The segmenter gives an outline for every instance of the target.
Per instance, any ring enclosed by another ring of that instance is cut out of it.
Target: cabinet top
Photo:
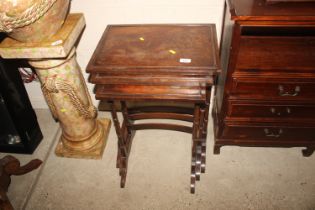
[[[260,21],[267,20],[275,20],[280,21],[278,20],[291,21],[315,21],[315,2],[286,2],[270,3],[266,3],[266,0],[227,0],[230,10],[232,17],[232,19],[237,20],[262,20]]]

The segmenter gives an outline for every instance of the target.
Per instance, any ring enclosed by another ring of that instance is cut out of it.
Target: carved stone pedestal
[[[80,69],[75,56],[75,49],[74,45],[81,33],[85,25],[83,14],[70,14],[66,20],[62,28],[51,38],[39,43],[22,43],[9,38],[4,39],[0,45],[0,55],[4,58],[21,58],[28,59],[30,64],[34,67],[42,85],[42,90],[53,115],[60,123],[62,130],[62,134],[56,149],[56,155],[64,157],[85,158],[100,159],[102,156],[110,126],[110,119],[96,119],[97,115],[97,110],[93,105]]]

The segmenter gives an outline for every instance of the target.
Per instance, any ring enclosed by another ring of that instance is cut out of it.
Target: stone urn
[[[63,24],[66,17],[69,11],[70,0],[0,0],[0,31],[8,34],[12,38],[22,42],[39,42],[51,37],[60,29]]]

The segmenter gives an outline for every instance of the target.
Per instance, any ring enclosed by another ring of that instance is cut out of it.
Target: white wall
[[[72,0],[70,12],[75,13],[79,12],[84,14],[86,21],[86,27],[77,49],[77,60],[84,74],[85,78],[87,78],[87,74],[85,73],[85,69],[92,54],[107,24],[124,24],[147,23],[215,23],[217,26],[218,38],[220,33],[223,10],[223,0]],[[26,85],[30,98],[34,108],[48,108],[40,92],[39,84],[35,84],[31,83]],[[91,94],[92,94],[93,84],[87,84]],[[94,95],[91,96],[94,100]]]

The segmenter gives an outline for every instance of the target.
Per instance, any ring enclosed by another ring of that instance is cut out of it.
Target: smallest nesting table
[[[87,70],[90,74],[89,81],[95,84],[96,99],[109,102],[111,106],[111,112],[118,139],[117,167],[121,178],[121,188],[125,185],[129,155],[134,131],[142,129],[166,129],[192,133],[191,192],[195,192],[195,182],[200,179],[200,174],[205,172],[206,150],[206,141],[211,88],[219,70],[218,47],[216,37],[215,25],[211,24],[197,25],[173,25],[108,25],[88,65]],[[164,123],[138,123],[145,119],[170,119],[190,122],[192,126]],[[118,122],[116,102],[120,102],[123,118],[123,123]]]

